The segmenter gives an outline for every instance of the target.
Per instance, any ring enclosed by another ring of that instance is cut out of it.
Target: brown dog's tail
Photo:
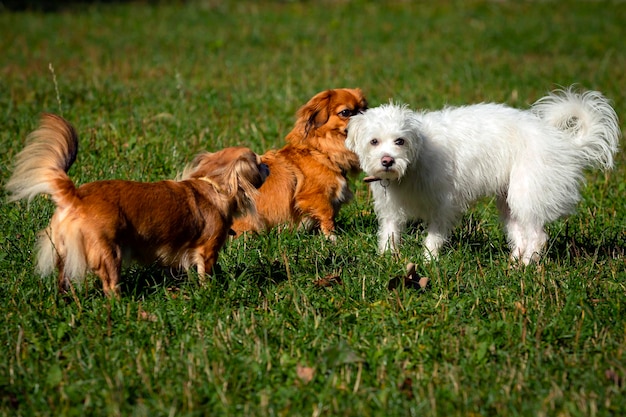
[[[31,200],[39,194],[49,194],[58,207],[66,207],[71,203],[76,194],[76,187],[66,173],[76,159],[78,147],[78,138],[75,130],[72,125],[60,116],[44,113],[41,117],[39,128],[28,136],[25,148],[16,156],[14,173],[4,187],[10,192],[9,201],[15,201],[25,199]]]

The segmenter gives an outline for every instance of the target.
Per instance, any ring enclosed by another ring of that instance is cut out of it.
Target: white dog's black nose
[[[381,158],[381,163],[383,167],[388,168],[389,168],[394,165],[395,161],[393,157],[389,156],[385,156]]]

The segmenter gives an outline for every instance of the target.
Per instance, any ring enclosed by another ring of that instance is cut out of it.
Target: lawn
[[[254,416],[625,416],[626,410],[626,153],[620,152],[613,172],[588,171],[577,213],[549,225],[549,249],[540,266],[521,269],[509,266],[506,243],[492,199],[482,200],[462,219],[438,261],[427,265],[421,256],[422,227],[412,226],[397,257],[376,254],[376,220],[367,186],[361,176],[351,179],[356,198],[339,213],[337,243],[304,231],[271,232],[228,242],[221,254],[218,271],[207,286],[200,286],[195,279],[153,266],[127,266],[120,300],[106,299],[95,276],[69,297],[59,295],[54,277],[41,278],[34,273],[33,250],[37,232],[47,224],[54,208],[45,197],[26,203],[7,203],[3,187],[0,198],[0,415],[13,416],[154,416],[231,415]],[[78,3],[49,12],[0,10],[0,184],[10,177],[12,161],[43,110],[61,114],[75,125],[80,135],[79,155],[69,174],[78,184],[108,177],[150,181],[174,177],[199,152],[243,143],[258,152],[281,146],[295,119],[295,111],[317,92],[334,87],[361,87],[372,107],[393,100],[421,110],[493,100],[524,109],[552,88],[574,84],[600,91],[613,101],[623,129],[626,118],[626,7],[620,1],[439,1],[435,2],[297,1],[205,1],[179,2],[119,2],[91,5]],[[407,262],[416,262],[419,275],[431,279],[426,289],[388,285],[405,272]]]

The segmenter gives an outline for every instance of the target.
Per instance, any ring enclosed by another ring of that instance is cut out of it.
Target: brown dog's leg
[[[64,263],[61,257],[59,257],[57,261],[57,268],[59,272],[58,279],[58,285],[59,291],[61,294],[65,294],[69,289],[69,284],[70,286],[69,279],[65,276],[64,267]]]
[[[198,253],[197,262],[197,268],[199,280],[201,285],[204,286],[206,283],[206,274],[211,275],[213,271],[213,268],[217,261],[218,255],[219,252],[213,247],[215,245],[210,245],[198,251],[203,253]]]
[[[331,218],[325,217],[319,220],[320,224],[320,228],[325,237],[333,241],[336,240],[336,235],[334,234],[335,228],[335,223],[332,217]]]
[[[98,275],[102,282],[103,290],[107,296],[114,296],[119,298],[120,294],[120,290],[118,286],[121,274],[121,251],[119,247],[103,249],[95,253],[93,251],[90,255],[94,254],[99,259],[94,259],[95,262],[91,262],[92,259],[90,257],[90,266],[94,273]]]
[[[203,260],[199,261],[198,261],[196,265],[198,277],[199,281],[202,286],[204,285],[206,268],[205,269],[205,264]]]
[[[103,290],[107,296],[111,296],[120,297],[120,291],[118,286],[120,275],[120,270],[113,263],[109,261],[110,262],[103,262],[101,268],[94,271],[100,278],[102,282],[103,286]]]
[[[318,223],[321,231],[325,236],[327,238],[333,241],[336,240],[336,236],[334,235],[335,225],[334,219],[335,215],[335,211],[331,204],[319,204],[319,200],[315,205],[304,202],[300,202],[299,206],[304,213],[310,213],[310,217],[317,223]]]

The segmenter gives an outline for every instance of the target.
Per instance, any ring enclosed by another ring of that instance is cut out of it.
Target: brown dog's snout
[[[389,156],[385,156],[381,158],[381,163],[383,167],[388,168],[392,167],[394,165],[395,161],[393,157]]]

